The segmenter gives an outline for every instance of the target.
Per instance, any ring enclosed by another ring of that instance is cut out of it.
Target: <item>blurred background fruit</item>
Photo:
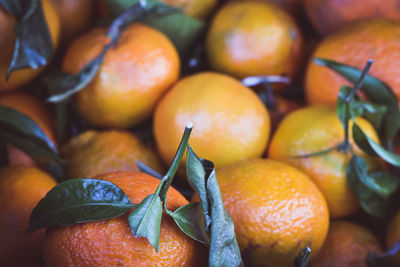
[[[350,25],[329,36],[320,43],[316,49],[312,57],[324,58],[347,64],[360,69],[363,68],[368,59],[373,59],[374,61],[369,74],[383,81],[389,85],[398,97],[400,96],[400,52],[400,42],[398,41],[400,37],[400,23],[381,20],[371,20]],[[350,83],[339,75],[325,67],[319,66],[310,60],[306,74],[305,83],[306,96],[308,104],[326,104],[335,105],[339,90],[342,85],[349,85]]]
[[[387,249],[391,249],[393,245],[400,240],[400,212],[398,211],[396,215],[390,221],[386,234],[386,243]],[[399,266],[400,264],[400,253],[397,253],[393,260],[395,266]]]
[[[40,199],[44,197],[50,189],[56,185],[54,179],[42,171],[36,168],[21,166],[8,166],[0,168],[0,261],[2,266],[25,266],[28,264],[39,264],[43,262],[42,254],[45,232],[45,228],[31,233],[28,232],[28,225],[30,214]]]
[[[292,266],[295,257],[304,246],[310,246],[312,252],[311,257],[316,256],[323,244],[328,230],[329,220],[329,214],[325,199],[318,189],[305,174],[286,163],[265,159],[255,159],[253,160],[246,160],[217,170],[217,175],[224,204],[235,224],[235,231],[245,264],[249,266]]]
[[[182,131],[189,122],[193,122],[194,126],[190,139],[190,144],[198,156],[213,161],[216,168],[231,164],[239,160],[261,156],[266,148],[270,130],[270,123],[268,111],[254,92],[236,80],[226,75],[210,72],[205,72],[184,78],[174,85],[160,101],[155,111],[153,130],[159,152],[166,165],[171,164],[182,135]]]
[[[15,45],[16,35],[14,29],[17,21],[15,17],[4,10],[0,4],[0,7],[0,59],[0,93],[7,91],[14,90],[23,85],[24,85],[34,79],[44,68],[34,69],[29,69],[31,68],[17,70],[12,73],[7,82],[5,78],[7,70],[11,61]],[[50,0],[41,0],[42,5],[45,18],[48,25],[54,46],[57,47],[59,41],[60,27],[59,17],[53,5]]]
[[[283,161],[289,163],[303,171],[308,175],[324,195],[327,201],[331,218],[343,217],[354,213],[359,207],[358,201],[351,191],[347,184],[346,171],[346,167],[351,157],[351,153],[335,150],[317,156],[307,157],[301,157],[299,156],[320,152],[336,146],[344,141],[344,130],[337,116],[335,109],[325,106],[312,106],[297,110],[289,114],[284,118],[271,140],[269,151],[269,158]],[[356,118],[357,123],[367,135],[377,142],[379,142],[376,132],[370,123],[362,118]],[[368,158],[354,143],[350,132],[350,142],[356,154]]]
[[[0,104],[10,108],[14,109],[31,118],[40,128],[49,139],[56,145],[55,124],[50,112],[47,106],[38,99],[27,93],[20,93],[11,93],[5,94],[0,96]],[[33,159],[20,150],[11,145],[7,144],[8,158],[8,165],[14,165],[37,166]]]
[[[117,45],[113,46],[106,54],[97,75],[88,86],[76,94],[75,103],[82,116],[94,125],[106,127],[125,128],[136,125],[151,116],[154,106],[161,96],[178,78],[180,67],[179,57],[175,48],[166,36],[154,29],[140,24],[131,24],[122,34]],[[109,41],[106,35],[106,29],[96,28],[75,40],[69,48],[64,58],[63,70],[68,73],[77,73],[91,60],[95,58],[102,50],[103,46]]]
[[[171,217],[163,216],[161,223],[160,245],[157,253],[145,237],[133,237],[128,222],[126,214],[110,220],[83,223],[67,226],[49,227],[45,237],[44,252],[46,266],[75,266],[79,265],[96,266],[114,266],[118,265],[129,266],[202,266],[207,261],[201,244],[188,237],[180,230]],[[155,192],[160,180],[146,174],[138,172],[112,172],[95,178],[110,181],[122,189],[128,196],[132,203],[139,203],[148,195]],[[170,188],[167,195],[168,200],[167,205],[168,209],[173,211],[189,202],[174,188]]]
[[[366,228],[360,225],[345,221],[333,221],[330,225],[328,235],[322,248],[317,257],[311,260],[311,267],[335,267],[339,266],[344,267],[367,267],[367,263],[366,260],[369,253],[381,253],[383,249],[378,239]]]
[[[207,36],[206,43],[206,52],[212,69],[226,73],[238,78],[243,78],[247,76],[268,75],[280,75],[287,76],[294,80],[298,71],[299,62],[301,58],[302,36],[294,20],[284,11],[277,6],[266,3],[252,2],[239,2],[237,3],[229,3],[220,8],[212,20]]]
[[[315,29],[322,35],[327,35],[340,29],[356,21],[367,20],[378,18],[400,21],[400,8],[399,10],[400,0],[384,0],[386,1],[378,0],[304,0],[304,5],[306,12],[310,19]]]
[[[88,130],[73,138],[62,148],[62,156],[68,160],[67,171],[69,178],[84,178],[91,177],[113,171],[139,171],[135,160],[139,160],[158,172],[163,174],[163,169],[162,165],[154,151],[147,147],[134,135],[128,132],[112,130],[103,132],[92,130]]]
[[[61,44],[66,45],[71,41],[79,35],[87,31],[93,23],[94,19],[94,0],[51,0],[53,4],[59,15],[61,24]]]

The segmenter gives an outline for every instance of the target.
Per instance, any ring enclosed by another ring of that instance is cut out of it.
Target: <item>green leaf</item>
[[[58,155],[57,149],[55,145],[35,122],[29,117],[18,111],[0,104],[0,137],[5,141],[11,144],[24,152],[37,161],[42,161],[46,162],[51,161],[64,162]]]
[[[104,59],[105,54],[112,45],[106,45],[98,56],[87,64],[86,64],[82,70],[75,74],[71,74],[63,73],[59,72],[58,74],[53,76],[52,80],[48,80],[47,87],[53,87],[57,88],[57,93],[51,96],[46,100],[49,102],[59,102],[63,101],[67,99],[74,94],[78,92],[87,86],[93,79],[96,75]]]
[[[354,140],[359,147],[365,152],[371,155],[376,155],[380,157],[387,162],[395,166],[400,167],[400,156],[390,152],[378,144],[371,138],[366,135],[356,123],[354,123],[353,126],[353,136]]]
[[[199,195],[200,201],[206,224],[206,227],[209,231],[209,226],[211,222],[211,219],[209,203],[207,195],[206,184],[206,180],[208,176],[209,178],[210,173],[210,169],[213,170],[213,165],[211,162],[199,159],[192,149],[190,145],[188,145],[186,159],[186,174],[188,182],[190,185],[196,192]]]
[[[364,116],[374,127],[377,132],[381,129],[384,117],[386,115],[387,111],[387,107],[382,105],[376,104],[371,103],[359,100],[354,100],[349,104],[351,104],[351,108],[353,116],[353,117]]]
[[[293,267],[307,267],[309,266],[311,251],[311,250],[308,246],[304,248],[299,252],[294,261]]]
[[[400,125],[400,114],[397,97],[388,85],[370,75],[366,75],[361,89],[368,97],[372,102],[386,107],[387,111],[383,119],[382,127],[378,133],[383,138],[383,142],[386,143],[390,142],[396,134]],[[331,69],[353,83],[357,82],[362,73],[359,69],[327,59],[315,58],[314,61],[319,65],[325,66]]]
[[[47,64],[54,54],[54,50],[50,32],[47,25],[40,0],[32,0],[28,1],[22,0],[0,0],[0,5],[9,13],[13,14],[17,19],[17,23],[15,27],[16,37],[15,45],[12,59],[6,74],[6,79],[8,79],[11,73],[15,70],[26,68],[31,68],[36,69]]]
[[[391,249],[386,252],[379,254],[369,253],[367,257],[367,267],[394,267],[393,263],[392,261],[395,255],[400,252],[400,240],[398,240],[392,247]]]
[[[129,215],[129,224],[133,235],[139,237],[143,237],[147,238],[149,242],[154,248],[158,253],[160,234],[160,230],[162,214],[162,203],[159,195],[149,194]]]
[[[143,20],[145,24],[155,28],[164,33],[172,42],[180,53],[180,54],[184,53],[197,38],[200,34],[205,28],[205,24],[204,22],[190,17],[182,13],[177,13],[164,16],[157,16],[157,14],[148,16],[147,18]]]
[[[209,234],[206,228],[205,219],[202,208],[200,203],[190,203],[177,209],[173,212],[168,213],[174,220],[181,230],[187,235],[193,239],[204,244],[208,245],[210,242]]]
[[[190,17],[186,15],[179,9],[166,5],[161,2],[153,0],[142,1],[138,0],[104,0],[107,6],[113,16],[119,15],[122,12],[134,4],[142,3],[143,7],[147,12],[146,16],[141,19],[141,22],[157,29],[165,34],[173,43],[181,54],[186,51],[193,42],[205,28],[205,24],[204,22]]]
[[[394,181],[396,177],[383,174],[367,175],[368,166],[365,160],[357,156],[353,156],[347,167],[346,174],[349,187],[359,200],[361,207],[369,214],[376,217],[384,217],[390,210],[388,195],[394,190],[393,187],[398,188],[398,181]],[[380,181],[380,177],[384,177],[385,181],[384,182]]]
[[[351,87],[347,86],[342,86],[339,91],[339,94],[336,103],[336,112],[341,123],[344,129],[346,126],[346,125],[350,119],[350,112],[347,112],[346,107],[349,104],[346,102],[346,98],[350,91],[351,91]]]
[[[208,177],[206,186],[208,198],[210,202],[211,210],[211,236],[209,258],[209,267],[232,266],[244,266],[234,231],[234,225],[232,219],[226,210],[224,206],[215,172],[215,170],[213,170]]]
[[[13,134],[30,138],[44,145],[52,151],[56,153],[57,149],[55,145],[46,135],[38,125],[38,124],[29,117],[22,113],[14,109],[0,104],[0,125],[2,130],[13,133]]]
[[[93,179],[72,179],[59,184],[49,191],[45,197],[39,201],[37,205],[33,210],[29,222],[29,229],[33,231],[40,228],[58,225],[68,225],[85,222],[109,219],[120,216],[128,211],[134,206],[124,192],[111,182],[103,180]]]

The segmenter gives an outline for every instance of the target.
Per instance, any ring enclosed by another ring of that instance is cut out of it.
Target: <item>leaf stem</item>
[[[346,96],[345,99],[345,129],[344,152],[346,153],[350,145],[349,144],[349,138],[350,140],[349,134],[350,110],[350,105],[353,100],[355,95],[359,89],[360,89],[367,74],[374,60],[370,59],[369,59],[366,64],[358,80],[355,84],[354,86]]]
[[[170,186],[177,171],[185,151],[188,144],[188,141],[193,127],[193,123],[189,122],[186,126],[184,133],[179,146],[176,153],[173,161],[170,167],[165,176],[164,176],[160,185],[163,184],[161,192],[159,192],[161,200],[165,202],[167,192]]]
[[[352,89],[347,95],[345,99],[345,100],[348,104],[354,97],[354,96],[359,89],[360,89],[367,74],[373,62],[373,60],[371,59],[369,59],[366,64],[362,72],[362,73],[357,82]]]

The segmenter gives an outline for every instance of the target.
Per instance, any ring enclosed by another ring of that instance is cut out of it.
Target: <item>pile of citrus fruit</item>
[[[400,266],[400,4],[399,0],[130,0],[4,0],[0,5],[0,266],[266,266],[271,267],[338,266]]]

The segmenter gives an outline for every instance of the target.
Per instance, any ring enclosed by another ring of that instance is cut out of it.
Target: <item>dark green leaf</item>
[[[55,153],[57,153],[57,149],[54,143],[51,141],[37,124],[36,122],[29,117],[22,113],[16,110],[6,106],[0,105],[0,125],[2,130],[11,133],[15,135],[22,136],[29,138],[36,141]]]
[[[111,182],[103,180],[93,179],[72,179],[59,184],[49,191],[45,197],[41,199],[32,212],[29,223],[29,228],[31,231],[45,227],[59,225],[68,225],[85,222],[109,219],[120,216],[128,211],[134,206],[124,192]]]
[[[387,192],[391,192],[393,190],[390,188],[382,188],[383,184],[377,181],[378,175],[372,176],[367,174],[368,166],[365,160],[357,156],[353,156],[348,165],[346,171],[347,181],[350,188],[359,200],[361,207],[369,214],[376,217],[383,217],[388,213],[390,206],[389,207],[390,202],[387,197]],[[391,186],[391,182],[387,184]],[[384,178],[387,179],[392,179],[390,178]]]
[[[339,91],[339,94],[336,103],[336,112],[341,123],[344,129],[346,126],[346,125],[350,119],[350,112],[347,112],[346,107],[349,104],[346,102],[346,98],[349,93],[351,90],[352,89],[348,86],[342,86]]]
[[[397,97],[388,85],[370,75],[367,75],[364,80],[361,90],[365,93],[372,102],[384,106],[386,106],[387,110],[383,120],[382,128],[379,132],[379,135],[383,137],[384,144],[390,142],[396,134],[400,125],[400,114]],[[315,58],[314,61],[318,64],[330,68],[354,84],[357,82],[362,73],[359,69],[327,59]]]
[[[376,155],[380,157],[387,162],[395,166],[400,167],[400,156],[397,155],[388,151],[378,144],[371,138],[366,135],[356,123],[354,123],[353,126],[353,137],[356,143],[362,150],[371,155]]]
[[[161,16],[153,15],[146,18],[143,22],[148,25],[157,29],[165,34],[172,42],[180,53],[185,52],[193,42],[205,28],[205,24],[204,22],[190,17],[182,13],[176,13],[165,16]]]
[[[208,232],[206,228],[205,219],[202,208],[200,203],[190,203],[177,209],[174,212],[170,212],[169,215],[171,215],[179,227],[185,234],[189,236],[193,239],[204,244],[208,245],[210,241]]]
[[[46,86],[57,86],[57,93],[48,98],[48,102],[60,102],[67,99],[72,95],[76,93],[86,87],[93,79],[96,75],[103,61],[106,52],[110,47],[110,45],[106,45],[100,54],[93,60],[88,63],[82,70],[75,74],[58,73],[58,76],[54,76],[52,82]]]
[[[118,15],[130,6],[143,2],[142,7],[148,13],[140,20],[145,24],[155,28],[164,33],[174,44],[179,52],[184,52],[201,33],[205,27],[205,23],[196,19],[190,17],[186,15],[179,9],[168,6],[161,2],[153,0],[142,1],[138,0],[119,0],[115,1],[111,0],[106,0],[105,2],[112,14],[114,16]]]
[[[196,192],[199,196],[206,224],[206,227],[209,231],[209,226],[211,222],[211,219],[209,203],[207,195],[206,184],[206,180],[210,173],[206,173],[206,170],[203,164],[207,164],[210,162],[204,161],[202,162],[197,156],[192,149],[190,145],[188,145],[186,157],[186,174],[188,182],[190,185]]]
[[[47,25],[40,0],[32,0],[28,1],[20,0],[0,0],[0,5],[8,12],[14,15],[17,19],[17,23],[15,27],[16,37],[15,45],[12,59],[6,74],[6,80],[14,70],[26,68],[31,68],[36,69],[47,64],[54,54],[54,50],[50,32]]]
[[[299,252],[294,261],[293,267],[308,267],[309,265],[310,257],[311,253],[311,250],[308,246],[304,248]]]
[[[36,161],[41,162],[50,162],[54,161],[60,163],[65,163],[65,161],[59,157],[59,155],[48,149],[44,146],[37,143],[28,138],[15,135],[0,128],[0,139],[5,140],[9,143],[21,150]]]
[[[400,240],[395,243],[391,249],[386,252],[379,254],[369,253],[367,259],[367,267],[394,267],[392,260],[395,255],[400,252]]]
[[[355,172],[358,178],[367,188],[371,190],[377,194],[381,197],[386,199],[398,189],[399,185],[399,178],[387,172],[377,172],[369,174],[367,173],[368,169],[368,165],[366,161],[360,157],[354,156],[351,160],[349,164],[351,167],[351,171]]]
[[[158,194],[149,194],[129,215],[129,224],[133,235],[139,237],[144,237],[148,239],[149,242],[157,252],[159,247],[161,221],[163,209],[161,200]]]
[[[382,105],[375,104],[359,100],[355,100],[350,103],[351,105],[352,116],[354,117],[363,116],[372,124],[377,132],[381,129],[384,117],[385,116],[387,111],[387,107]]]
[[[232,219],[226,210],[224,206],[215,172],[213,169],[208,178],[206,184],[207,193],[211,208],[211,236],[209,258],[209,267],[232,266],[244,266],[234,231],[234,225]]]
[[[58,155],[57,149],[55,145],[46,135],[36,123],[29,117],[23,114],[18,111],[0,104],[0,135],[1,139],[11,144],[24,152],[37,161],[56,161],[61,163],[62,159]]]

